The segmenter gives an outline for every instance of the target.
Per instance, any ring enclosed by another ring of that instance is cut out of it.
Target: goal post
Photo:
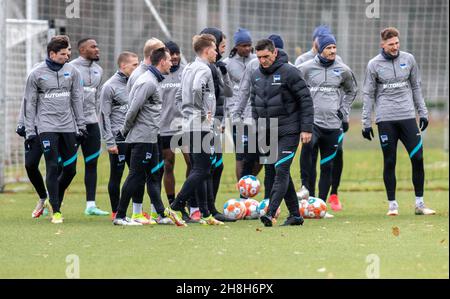
[[[29,72],[34,65],[46,57],[46,49],[48,29],[48,21],[42,20],[12,19],[6,19],[6,16],[0,13],[0,50],[0,57],[6,57],[1,59],[0,86],[0,117],[1,121],[0,130],[0,190],[4,189],[5,184],[27,180],[24,164],[24,153],[23,138],[18,136],[15,132],[24,91],[26,78]],[[5,2],[7,0],[0,0],[0,7]]]

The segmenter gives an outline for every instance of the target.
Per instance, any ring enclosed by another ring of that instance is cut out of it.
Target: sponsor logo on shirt
[[[383,84],[383,88],[386,89],[394,89],[399,88],[406,87],[408,86],[408,82],[406,81],[402,81],[404,82],[400,82],[385,84]]]
[[[180,82],[176,83],[164,83],[160,85],[161,89],[174,88],[178,88],[182,85],[181,84]]]
[[[93,92],[94,94],[97,90],[97,88],[93,87],[89,87],[85,86],[84,89],[84,91],[89,92]]]
[[[67,92],[51,93],[46,93],[44,96],[44,98],[48,99],[62,97],[68,97],[72,94],[70,92],[66,91]]]
[[[325,92],[337,92],[339,89],[335,87],[319,87],[315,86],[317,87],[310,87],[310,91],[313,92],[318,92],[316,91]]]

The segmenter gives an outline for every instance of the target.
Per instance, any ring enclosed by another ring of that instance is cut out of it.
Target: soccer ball
[[[237,220],[241,219],[245,216],[246,212],[246,208],[244,203],[242,201],[235,199],[231,199],[224,203],[224,215],[231,219]]]
[[[312,219],[319,219],[324,217],[326,213],[327,209],[326,203],[321,199],[319,198],[313,197],[309,197],[309,200],[304,200],[304,199],[299,201],[299,211],[301,216],[305,218]]]
[[[266,214],[268,210],[269,203],[269,199],[263,199],[259,204],[259,216],[262,216]],[[278,208],[275,217],[276,218],[278,218],[281,212],[281,210],[279,206]]]
[[[242,196],[246,198],[250,198],[254,197],[259,193],[260,189],[260,183],[258,179],[255,176],[251,175],[246,175],[248,176],[244,176],[239,180],[238,184],[238,188],[241,195]]]
[[[247,200],[243,200],[246,210],[245,219],[255,219],[259,218],[259,204],[260,204],[257,200],[251,199],[245,199]]]

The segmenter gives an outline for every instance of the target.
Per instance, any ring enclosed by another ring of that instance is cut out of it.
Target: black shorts
[[[163,150],[170,149],[171,149],[171,143],[172,138],[177,138],[173,140],[176,142],[176,147],[171,150],[174,151],[175,149],[176,148],[181,148],[182,146],[182,138],[183,134],[178,134],[176,135],[164,136],[160,136],[160,140],[161,144]]]

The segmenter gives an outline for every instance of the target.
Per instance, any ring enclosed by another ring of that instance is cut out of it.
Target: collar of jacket
[[[94,62],[93,60],[89,60],[81,56],[78,57],[80,58],[78,58],[80,62],[80,64],[87,67],[91,67]]]
[[[251,54],[248,54],[250,55],[246,57],[242,56],[240,56],[237,52],[235,56],[236,58],[236,59],[244,63],[245,60],[249,61],[251,60],[250,56],[251,58]]]
[[[329,60],[325,58],[319,54],[317,54],[316,57],[316,62],[317,62],[321,65],[325,67],[329,67],[334,64],[335,60]]]
[[[384,49],[381,49],[381,55],[387,60],[394,60],[399,57],[400,53],[400,50],[396,56],[391,55],[385,52]]]
[[[117,74],[122,81],[126,83],[128,81],[129,77],[127,76],[119,70],[118,69]]]
[[[164,77],[158,69],[152,65],[149,66],[149,71],[154,74],[158,82],[162,82],[164,79]]]
[[[45,61],[49,69],[51,69],[53,71],[58,72],[64,65],[65,64],[60,64],[54,61],[47,57]]]
[[[207,60],[200,58],[202,57],[197,56],[195,60],[195,61],[200,62],[206,65],[209,65],[209,62]]]
[[[260,70],[262,74],[268,75],[272,74],[279,68],[283,65],[283,64],[288,63],[288,57],[286,53],[282,50],[277,48],[278,52],[277,56],[274,62],[270,67],[266,68],[263,68],[260,64]]]

